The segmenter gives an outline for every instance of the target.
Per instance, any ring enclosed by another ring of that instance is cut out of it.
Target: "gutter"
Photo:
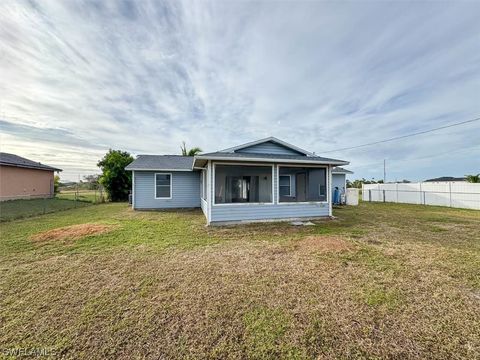
[[[33,166],[18,164],[2,162],[0,162],[0,166],[8,166],[21,168],[39,170],[50,171],[59,172],[63,171],[62,169],[50,167],[46,166],[47,167],[37,166]]]
[[[167,169],[151,168],[145,169],[147,168],[130,168],[126,167],[125,170],[130,171],[162,171],[181,172],[190,172],[194,170],[192,169]]]
[[[348,172],[342,171],[332,171],[332,174],[343,174],[347,175],[349,174],[353,174],[353,172],[349,171]]]
[[[205,160],[209,160],[232,161],[244,161],[259,162],[282,163],[293,163],[310,164],[333,165],[347,165],[351,163],[344,161],[321,161],[303,160],[285,159],[277,158],[279,159],[265,158],[258,158],[236,157],[206,157],[198,156],[194,159]]]

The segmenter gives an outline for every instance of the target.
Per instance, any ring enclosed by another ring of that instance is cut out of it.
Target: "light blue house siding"
[[[298,203],[279,203],[277,198],[278,190],[277,186],[278,174],[278,165],[274,164],[274,204],[213,204],[214,189],[213,178],[213,170],[210,174],[210,185],[212,200],[210,208],[210,224],[233,221],[250,221],[259,220],[282,219],[305,218],[325,217],[330,215],[330,197],[327,202]],[[327,183],[329,178],[329,170],[327,173]]]
[[[267,154],[282,155],[303,155],[303,154],[294,150],[278,144],[271,142],[264,142],[264,143],[253,145],[249,147],[237,150],[234,152],[241,153]]]
[[[200,171],[133,171],[133,178],[134,193],[133,204],[134,209],[148,209],[181,208],[191,208],[200,207]],[[155,173],[170,173],[172,176],[172,199],[155,199]]]
[[[346,191],[345,187],[346,175],[346,174],[332,174],[332,197],[333,199],[333,194],[336,186],[339,190],[341,193],[343,189]]]

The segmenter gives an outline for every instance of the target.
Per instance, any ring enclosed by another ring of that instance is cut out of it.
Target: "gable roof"
[[[341,167],[335,167],[332,169],[332,173],[335,174],[353,174],[353,172],[349,170],[345,169]]]
[[[194,157],[189,156],[175,155],[138,155],[136,159],[133,162],[126,166],[125,170],[134,170],[138,171],[145,170],[176,171],[192,171],[193,167]]]
[[[0,165],[17,167],[33,169],[41,170],[56,171],[62,171],[62,169],[57,168],[53,167],[37,162],[24,158],[14,154],[9,153],[5,153],[1,152],[0,155]]]
[[[202,154],[192,157],[177,155],[138,155],[136,159],[125,168],[127,170],[142,171],[193,171],[194,169],[203,167],[208,160],[240,161],[263,162],[281,162],[301,164],[336,165],[349,165],[348,161],[336,159],[321,157],[283,141],[274,137],[269,137],[263,139],[215,152]],[[268,142],[272,142],[292,150],[291,152],[299,155],[283,154],[278,154],[236,151]],[[344,171],[349,172],[348,170],[342,169]]]
[[[244,149],[250,147],[267,142],[272,142],[293,150],[306,156],[310,156],[314,154],[312,153],[281,140],[275,137],[267,137],[269,138],[265,138],[247,143],[243,144],[233,147],[218,151],[218,152],[223,153],[230,153],[235,152],[238,150]]]

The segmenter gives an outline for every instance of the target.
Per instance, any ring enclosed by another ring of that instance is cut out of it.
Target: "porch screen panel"
[[[215,165],[215,204],[242,203],[268,203],[272,202],[272,168],[267,166],[248,166],[226,165]]]
[[[292,180],[292,190],[290,195],[285,194],[282,192],[279,193],[279,202],[314,202],[327,201],[326,172],[325,168],[288,167],[287,167],[279,167],[279,177],[289,175]]]

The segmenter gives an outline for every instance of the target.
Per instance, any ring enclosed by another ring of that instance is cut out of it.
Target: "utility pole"
[[[386,159],[384,159],[384,163],[383,166],[384,164],[383,177],[383,181],[385,185],[386,181]]]

